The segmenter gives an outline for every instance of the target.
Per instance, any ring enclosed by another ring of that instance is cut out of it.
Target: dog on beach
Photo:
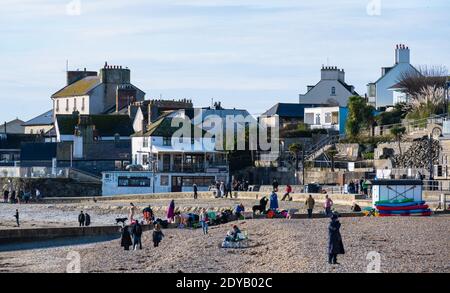
[[[259,205],[256,205],[252,207],[253,215],[255,215],[257,210],[260,214],[264,213],[266,211],[266,207],[269,200],[265,196],[261,198],[260,203]]]
[[[126,218],[116,218],[115,221],[116,219],[116,224],[122,223],[122,225],[125,225],[125,222],[129,219],[125,217]]]

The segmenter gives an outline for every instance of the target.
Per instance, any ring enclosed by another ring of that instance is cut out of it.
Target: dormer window
[[[334,96],[336,95],[336,89],[337,88],[333,87],[331,89],[331,95]]]

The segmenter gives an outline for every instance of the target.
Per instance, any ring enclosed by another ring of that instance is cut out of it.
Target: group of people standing
[[[368,193],[369,186],[364,178],[360,178],[362,179],[351,180],[347,185],[346,183],[346,192],[350,194],[363,194],[367,195]]]
[[[81,227],[86,226],[86,227],[90,225],[91,223],[91,219],[90,215],[86,212],[81,211],[79,215],[78,214],[78,218],[79,226]]]
[[[142,249],[143,224],[153,224],[153,229],[152,238],[154,247],[158,247],[164,236],[161,227],[160,223],[155,221],[155,216],[152,209],[150,205],[142,210],[143,219],[141,223],[135,218],[138,208],[132,203],[130,203],[128,218],[131,224],[130,225],[126,225],[122,228],[121,241],[121,246],[126,250],[130,250],[131,245],[133,250]],[[174,200],[173,202],[173,206],[172,213],[174,209]]]
[[[16,204],[27,203],[31,200],[34,200],[39,201],[42,197],[40,192],[39,189],[35,189],[34,197],[31,190],[25,190],[19,189],[17,192],[15,189],[9,188],[4,188],[3,193],[3,202],[6,203]]]

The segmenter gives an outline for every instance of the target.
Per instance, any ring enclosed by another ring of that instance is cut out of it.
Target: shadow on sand
[[[39,249],[43,249],[47,248],[68,246],[81,245],[93,243],[110,241],[116,239],[120,238],[120,234],[115,234],[111,235],[91,236],[73,237],[57,238],[46,240],[31,241],[29,242],[14,243],[0,244],[0,252],[15,251],[24,250]]]

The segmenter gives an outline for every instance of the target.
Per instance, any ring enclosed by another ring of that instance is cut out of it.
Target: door
[[[182,177],[180,176],[172,176],[172,179],[171,192],[181,192],[182,190]]]

